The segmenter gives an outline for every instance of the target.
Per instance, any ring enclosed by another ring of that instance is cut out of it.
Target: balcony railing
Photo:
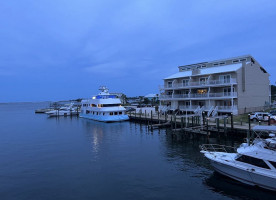
[[[198,81],[194,82],[178,83],[170,84],[166,84],[163,86],[165,90],[166,89],[170,89],[183,88],[200,87],[205,86],[209,86],[224,85],[237,84],[237,82],[236,78],[230,78],[232,79],[224,80],[211,80],[204,82],[200,82]]]
[[[237,92],[232,92],[234,93],[228,92],[225,92],[221,93],[204,93],[200,94],[196,93],[192,94],[182,94],[164,95],[160,95],[159,99],[161,100],[168,99],[201,99],[218,98],[226,98],[224,97],[231,98],[236,98],[237,96]]]
[[[174,108],[170,106],[161,106],[160,109],[164,111],[173,110],[179,109],[179,110],[183,111],[187,110],[188,111],[194,111],[200,106],[196,105],[187,106],[185,105],[179,105],[179,106]],[[233,112],[231,111],[237,110],[237,106],[235,105],[233,106],[217,106],[217,108],[219,112]],[[209,110],[212,106],[204,106],[204,111],[205,111]],[[213,106],[214,109],[216,106]]]

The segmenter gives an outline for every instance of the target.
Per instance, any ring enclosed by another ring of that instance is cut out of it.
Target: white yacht
[[[49,117],[64,116],[68,116],[77,115],[78,113],[77,108],[73,107],[74,104],[72,102],[69,106],[65,106],[61,107],[58,109],[51,110],[47,112],[45,112]]]
[[[271,190],[276,191],[276,139],[275,134],[270,134],[270,138],[264,139],[261,137],[256,137],[252,144],[244,143],[238,148],[234,151],[230,152],[228,147],[221,145],[215,145],[209,144],[205,145],[201,145],[201,152],[209,159],[214,170],[224,175],[241,182],[254,186],[258,186],[267,189]],[[253,130],[257,132],[262,131],[268,133],[272,131],[276,133],[276,127],[274,126],[266,127],[268,126],[256,126]]]
[[[100,89],[101,92],[96,96],[94,96],[90,99],[84,100],[82,100],[81,104],[81,108],[80,117],[96,120],[96,121],[109,122],[124,121],[129,119],[128,115],[126,114],[126,110],[121,104],[121,103],[120,99],[115,96],[117,95],[110,95],[108,91],[108,88],[104,86],[101,86]]]

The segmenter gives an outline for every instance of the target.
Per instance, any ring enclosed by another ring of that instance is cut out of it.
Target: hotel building
[[[160,103],[160,109],[163,111],[170,111],[194,113],[197,114],[204,111],[206,112],[208,116],[214,116],[222,114],[228,114],[233,113],[234,115],[261,110],[265,107],[263,106],[270,104],[270,86],[269,75],[265,69],[250,55],[237,57],[193,64],[183,66],[179,66],[179,72],[164,79],[164,84],[161,88]]]

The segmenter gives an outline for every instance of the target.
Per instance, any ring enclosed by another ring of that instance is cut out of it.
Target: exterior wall
[[[268,101],[269,103],[269,95],[270,97],[269,91],[270,83],[269,78],[269,74],[264,72],[260,69],[260,65],[256,63],[255,64],[251,63],[245,64],[246,63],[243,64],[244,70],[244,78],[245,76],[244,83],[244,87],[243,84],[243,70],[242,68],[238,70],[238,79],[237,77],[238,85],[238,110],[239,114],[242,114],[247,112],[251,112],[263,109],[263,108]],[[245,90],[243,92],[243,86]]]

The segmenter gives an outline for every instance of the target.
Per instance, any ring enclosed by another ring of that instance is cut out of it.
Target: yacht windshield
[[[263,168],[268,169],[270,169],[268,165],[261,159],[255,158],[250,156],[242,155],[235,160],[252,165]]]

